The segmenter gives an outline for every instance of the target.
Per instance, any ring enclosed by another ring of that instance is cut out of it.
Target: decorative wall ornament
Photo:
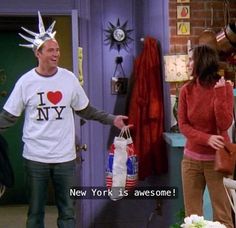
[[[188,5],[180,5],[178,6],[177,7],[177,19],[189,19],[190,17],[190,6]]]
[[[128,78],[126,76],[122,65],[123,59],[121,56],[117,56],[115,61],[116,63],[115,72],[114,70],[113,77],[111,79],[111,94],[115,95],[119,95],[126,94],[127,92],[128,82]]]
[[[183,21],[177,21],[176,25],[177,35],[190,35],[190,21],[186,21],[185,19],[190,19],[190,5],[188,4],[183,4],[184,3],[188,3],[191,1],[189,0],[177,0],[177,3],[181,3],[181,4],[177,4],[176,10],[177,14],[177,20],[180,19]]]
[[[110,49],[116,49],[119,53],[121,49],[128,51],[128,46],[133,40],[130,36],[130,35],[133,30],[134,29],[127,29],[127,27],[128,21],[121,25],[120,22],[119,18],[118,17],[116,25],[115,25],[110,22],[108,28],[104,30],[106,33],[106,39],[104,40],[106,45],[110,45]]]
[[[191,1],[189,0],[177,0],[177,3],[189,3]]]
[[[177,22],[177,35],[190,35],[190,22],[180,21],[182,22]]]
[[[85,85],[84,84],[83,69],[83,49],[82,47],[78,47],[78,78],[81,86]]]

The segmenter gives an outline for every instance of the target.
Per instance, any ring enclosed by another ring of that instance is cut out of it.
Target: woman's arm
[[[228,82],[224,82],[226,83],[222,86],[218,86],[216,85],[214,89],[215,90],[215,94],[214,109],[217,127],[219,130],[220,131],[224,131],[228,130],[232,123],[233,119],[233,107],[234,103],[233,90],[232,84]]]

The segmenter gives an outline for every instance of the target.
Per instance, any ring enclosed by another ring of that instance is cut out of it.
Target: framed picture
[[[177,19],[189,19],[190,17],[190,6],[188,5],[180,5],[178,6],[177,7]]]
[[[190,35],[190,22],[180,21],[182,22],[177,22],[177,35]]]
[[[191,1],[189,0],[177,0],[177,3],[189,3]]]

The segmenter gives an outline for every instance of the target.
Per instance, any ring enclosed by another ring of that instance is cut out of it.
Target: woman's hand
[[[215,86],[213,87],[216,88],[217,88],[225,86],[225,84],[226,82],[224,77],[222,77],[218,80],[220,81],[217,81]]]
[[[211,135],[209,139],[208,140],[208,145],[212,147],[213,149],[218,150],[224,147],[224,137],[219,135]]]

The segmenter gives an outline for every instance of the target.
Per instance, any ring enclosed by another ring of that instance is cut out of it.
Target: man
[[[32,43],[23,46],[33,48],[34,53],[38,61],[38,66],[23,75],[17,82],[4,107],[0,117],[0,130],[4,130],[14,124],[23,111],[25,112],[25,118],[22,137],[24,144],[23,155],[28,183],[29,197],[29,206],[27,222],[27,228],[44,228],[44,207],[46,202],[46,198],[49,178],[51,178],[55,193],[56,204],[58,209],[58,227],[75,228],[75,215],[73,202],[69,196],[69,188],[74,185],[75,175],[75,130],[73,112],[86,119],[90,119],[99,121],[104,124],[112,124],[120,129],[125,126],[123,120],[128,118],[125,116],[114,116],[98,110],[91,106],[87,97],[78,80],[73,73],[63,68],[58,67],[58,63],[60,55],[59,45],[55,38],[55,32],[52,32],[55,22],[45,31],[40,13],[38,11],[39,23],[39,34],[35,33],[23,28],[27,32],[35,38],[33,39],[20,34],[23,38]]]

